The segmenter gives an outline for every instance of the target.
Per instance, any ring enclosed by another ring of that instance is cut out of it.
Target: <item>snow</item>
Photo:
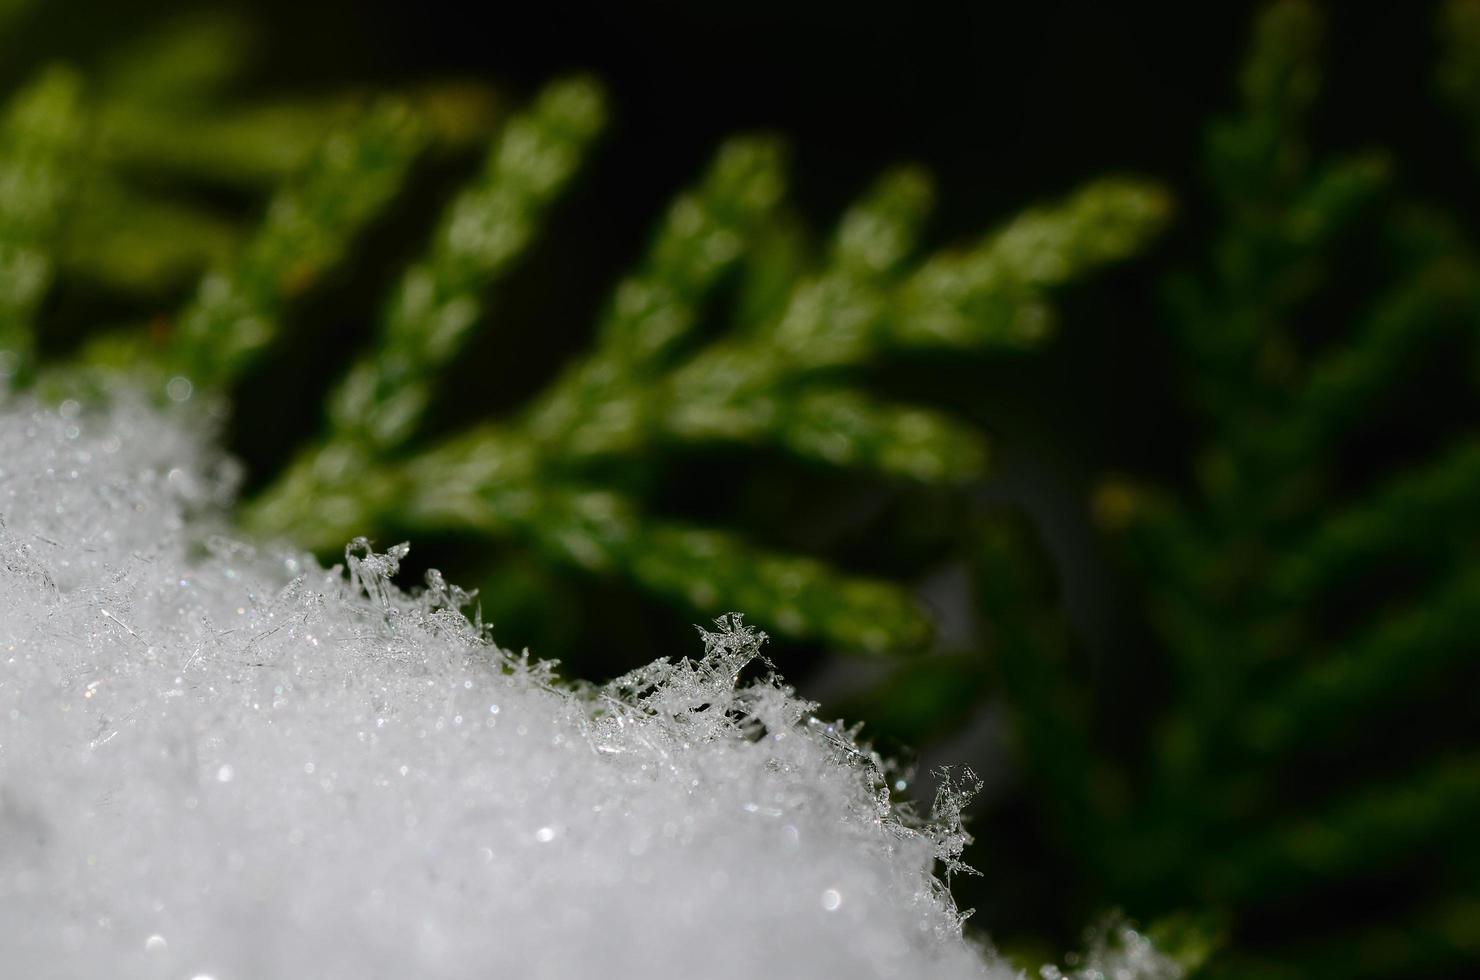
[[[469,597],[434,574],[411,594],[392,583],[404,546],[377,553],[361,540],[347,548],[345,565],[324,569],[303,553],[258,549],[230,538],[225,521],[235,472],[181,408],[165,415],[119,393],[106,410],[15,401],[0,410],[0,951],[5,976],[150,978],[573,977],[1011,977],[1017,974],[961,937],[960,918],[937,874],[960,867],[962,789],[948,788],[931,823],[891,803],[882,762],[775,679],[737,682],[764,639],[734,616],[695,640],[697,659],[663,660],[601,688],[558,682],[550,665],[500,649],[462,613]]]
[[[343,568],[322,569],[304,554],[260,552],[223,534],[232,470],[201,435],[123,397],[107,412],[87,413],[70,401],[54,412],[24,403],[0,413],[0,940],[8,976],[259,977],[989,976],[992,968],[961,938],[957,913],[932,873],[938,856],[960,851],[959,830],[912,821],[889,805],[881,768],[842,730],[810,721],[811,706],[774,682],[735,683],[761,638],[734,618],[707,634],[702,659],[662,662],[601,689],[557,685],[549,666],[499,650],[457,608],[467,598],[435,577],[413,597],[390,582],[404,547],[378,554],[356,541]]]

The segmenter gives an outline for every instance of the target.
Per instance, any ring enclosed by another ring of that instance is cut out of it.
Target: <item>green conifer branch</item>
[[[425,141],[422,127],[404,102],[386,100],[367,112],[362,119],[327,138],[308,167],[269,203],[264,222],[231,265],[205,275],[192,301],[180,312],[169,356],[171,370],[194,386],[209,390],[231,383],[271,341],[280,328],[287,300],[303,292],[341,257],[353,238],[381,209],[402,185],[411,163]],[[171,397],[188,397],[190,387],[177,385]]]
[[[64,252],[58,257],[64,273],[131,295],[160,296],[199,275],[204,266],[226,264],[240,246],[242,231],[227,219],[161,195],[129,187],[104,172],[95,172],[79,192],[78,202],[68,219]]]
[[[771,140],[743,139],[722,147],[701,186],[675,201],[648,250],[640,271],[618,286],[598,331],[598,350],[551,385],[528,412],[524,425],[535,438],[558,443],[575,455],[589,454],[636,438],[633,425],[641,411],[643,385],[696,326],[706,300],[737,263],[753,254],[755,234],[775,218],[785,185],[784,161],[780,146]],[[621,408],[624,399],[639,405]]]
[[[928,631],[926,616],[901,588],[842,576],[813,560],[755,549],[729,534],[644,518],[638,501],[585,483],[596,458],[644,459],[690,442],[777,446],[809,460],[927,482],[961,481],[979,474],[986,458],[977,433],[937,411],[882,402],[839,381],[839,373],[901,347],[898,326],[928,303],[958,319],[971,316],[936,300],[908,265],[932,197],[927,178],[912,168],[886,175],[842,220],[820,267],[803,273],[798,249],[785,250],[782,261],[754,263],[760,239],[791,239],[778,213],[785,181],[780,150],[769,140],[744,140],[726,145],[699,186],[673,204],[636,273],[620,283],[598,329],[596,350],[560,376],[528,411],[507,424],[485,424],[403,461],[384,457],[407,436],[426,401],[428,384],[479,314],[478,290],[503,270],[516,251],[503,245],[470,260],[459,255],[453,235],[469,202],[481,202],[489,221],[535,209],[509,203],[528,188],[529,177],[499,168],[508,151],[496,148],[485,181],[454,204],[430,260],[409,272],[387,310],[379,345],[332,396],[328,438],[308,451],[242,513],[245,524],[264,534],[292,533],[299,542],[321,547],[392,522],[409,529],[462,527],[523,541],[554,562],[631,578],[644,588],[702,607],[740,592],[751,614],[785,634],[823,637],[862,651],[900,650],[919,644]],[[1060,206],[1029,212],[974,249],[925,262],[957,303],[1043,310],[1047,289],[1129,253],[1159,228],[1168,213],[1165,195],[1149,184],[1120,179],[1089,186]],[[686,343],[714,289],[734,271],[763,270],[772,318],[737,322],[729,335],[692,351]],[[575,132],[588,139],[595,126],[574,125],[554,95],[509,129],[525,142]],[[522,246],[529,231],[520,223],[495,240]],[[946,267],[966,270],[958,283]],[[547,185],[552,194],[569,172]]]
[[[703,348],[656,383],[612,374],[612,384],[566,450],[577,457],[634,449],[670,436],[776,444],[833,465],[857,465],[931,481],[960,479],[979,471],[982,458],[977,437],[933,412],[883,406],[835,388],[801,387],[818,370],[857,366],[892,338],[880,328],[886,317],[887,295],[848,271],[830,271],[800,283],[780,320]],[[1165,213],[1164,201],[1144,186],[1120,184],[1084,191],[1062,209],[1037,212],[991,239],[983,251],[994,283],[1013,278],[1012,291],[1052,284],[1119,255],[1158,225]],[[857,632],[819,600],[824,591],[804,587],[811,575],[800,560],[753,561],[753,612],[783,633],[820,636],[855,645]],[[464,455],[486,459],[527,458],[509,444],[548,445],[554,433],[541,429],[523,437],[485,428],[475,451],[462,441]],[[468,485],[468,469],[458,468],[455,476],[438,464],[435,452],[407,464],[408,479],[442,495],[449,486]],[[871,617],[876,626],[900,625],[893,638],[871,638],[865,649],[904,649],[921,636],[921,613],[894,618]],[[572,549],[567,534],[564,551],[572,557],[584,550],[608,560],[637,561],[642,549],[626,552],[596,538]],[[877,249],[872,279],[906,252],[904,232],[890,229],[882,233],[899,244]],[[501,465],[489,471],[490,488],[505,494],[518,473]],[[787,613],[800,594],[819,598],[798,617]],[[968,299],[997,286],[982,280],[966,294]],[[876,588],[859,586],[842,591],[878,597]],[[747,554],[732,552],[732,567],[747,567]],[[859,268],[853,252],[844,249],[848,270]],[[1094,232],[1082,224],[1109,223],[1111,230]],[[918,220],[893,204],[892,210],[912,223]],[[536,499],[545,491],[524,487],[524,494]],[[857,213],[868,214],[877,206],[870,201]],[[888,605],[903,608],[902,592]]]
[[[1213,128],[1206,148],[1221,223],[1202,274],[1173,279],[1167,302],[1193,398],[1209,429],[1191,488],[1177,492],[1111,480],[1093,499],[1096,521],[1119,535],[1127,559],[1137,570],[1173,685],[1145,757],[1123,760],[1098,753],[1085,731],[1116,721],[1118,705],[1089,702],[1089,685],[1062,664],[1073,649],[1061,617],[1017,599],[992,601],[1002,584],[978,586],[993,624],[987,653],[1013,712],[1020,751],[1061,831],[1057,838],[1111,898],[1160,915],[1178,908],[1223,911],[1238,949],[1208,964],[1212,976],[1281,976],[1281,964],[1305,962],[1299,976],[1347,976],[1314,951],[1361,944],[1363,931],[1323,926],[1291,945],[1245,934],[1246,924],[1272,902],[1296,912],[1344,883],[1380,881],[1436,841],[1456,849],[1480,804],[1480,770],[1465,746],[1450,761],[1375,785],[1310,768],[1382,718],[1404,718],[1465,670],[1480,623],[1472,500],[1480,486],[1480,459],[1465,428],[1425,463],[1350,490],[1350,453],[1403,384],[1456,343],[1472,345],[1480,297],[1472,248],[1449,219],[1399,199],[1389,157],[1373,151],[1326,160],[1312,153],[1300,130],[1319,86],[1319,18],[1312,4],[1280,0],[1262,17],[1245,73],[1243,113]],[[1386,933],[1392,963],[1457,963],[1477,932],[1465,916],[1475,868],[1425,868],[1416,914]],[[1381,246],[1385,275],[1343,338],[1315,344],[1304,321],[1343,270],[1336,246],[1357,236]],[[1356,585],[1382,584],[1390,566],[1402,572],[1400,583],[1345,609]],[[1447,910],[1451,933],[1421,926],[1425,908]],[[1301,786],[1315,802],[1290,802],[1290,787]],[[1422,728],[1395,741],[1428,739]]]
[[[1294,895],[1332,879],[1390,865],[1418,848],[1454,834],[1462,838],[1480,811],[1480,759],[1472,755],[1446,759],[1397,784],[1367,788],[1320,811],[1293,819],[1213,858],[1212,880],[1222,900],[1259,901]]]
[[[1373,709],[1422,689],[1444,670],[1471,657],[1470,643],[1480,632],[1480,572],[1465,572],[1424,597],[1422,605],[1387,619],[1367,633],[1317,657],[1316,661],[1252,704],[1238,725],[1245,751],[1242,755],[1276,756],[1329,739],[1333,727],[1348,731]]]
[[[1458,557],[1475,530],[1477,516],[1474,502],[1480,498],[1480,444],[1472,440],[1461,443],[1433,461],[1396,475],[1362,500],[1321,523],[1305,541],[1280,558],[1270,576],[1271,587],[1282,603],[1293,606],[1309,600],[1321,589],[1334,582],[1348,580],[1396,557],[1441,559]]]
[[[1459,329],[1468,329],[1480,290],[1473,268],[1456,257],[1421,270],[1417,275],[1398,284],[1377,301],[1349,345],[1314,364],[1285,425],[1263,436],[1264,453],[1276,458],[1293,459],[1333,442],[1351,421],[1362,417],[1361,409],[1387,387],[1422,355],[1435,337]]]
[[[100,110],[102,134],[101,150],[112,165],[123,172],[190,179],[252,189],[276,184],[308,166],[326,131],[352,124],[359,108],[355,99],[342,98],[316,102],[293,102],[252,106],[198,116],[145,103],[121,101],[104,105]]]
[[[67,207],[77,189],[81,155],[87,129],[80,78],[66,69],[51,69],[10,102],[0,120],[0,383],[13,383],[29,374],[35,342],[34,318],[54,276],[62,239]]]
[[[329,399],[330,440],[359,444],[378,453],[396,447],[410,435],[430,399],[430,382],[460,347],[483,313],[485,290],[506,273],[527,248],[552,201],[563,191],[602,125],[604,113],[600,92],[587,80],[573,80],[549,86],[528,112],[513,117],[490,150],[481,175],[451,203],[436,234],[428,256],[406,272],[383,309],[375,351],[355,364]]]
[[[1041,341],[1051,325],[1051,315],[1040,291],[1082,276],[1092,268],[1138,252],[1169,217],[1170,201],[1163,191],[1145,182],[1113,179],[1092,183],[1058,206],[1027,211],[976,248],[960,253],[944,253],[927,261],[903,284],[894,314],[887,322],[889,345],[964,348],[1031,346]]]
[[[1303,136],[1303,123],[1321,88],[1320,46],[1324,29],[1318,12],[1304,0],[1279,0],[1264,9],[1256,22],[1254,34],[1241,74],[1242,113],[1211,127],[1206,151],[1211,186],[1229,212],[1230,221],[1258,225],[1266,217],[1266,207],[1282,203],[1307,172],[1308,152]]]

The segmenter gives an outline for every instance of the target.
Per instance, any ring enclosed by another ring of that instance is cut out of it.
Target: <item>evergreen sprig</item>
[[[987,460],[981,434],[934,408],[886,401],[859,384],[857,370],[914,350],[1030,349],[1050,334],[1052,289],[1135,252],[1165,221],[1168,201],[1153,184],[1123,178],[1092,183],[1060,204],[1028,211],[975,244],[921,255],[921,238],[933,196],[929,176],[916,167],[891,172],[842,216],[830,240],[813,244],[785,203],[785,151],[775,140],[748,137],[724,145],[704,179],[673,202],[635,270],[618,284],[598,326],[595,346],[514,417],[429,441],[418,430],[442,371],[485,320],[489,297],[537,237],[548,212],[575,177],[603,123],[602,95],[588,80],[558,82],[496,131],[479,174],[450,202],[423,256],[403,273],[380,309],[373,342],[329,395],[322,434],[241,511],[246,528],[334,551],[357,534],[448,529],[519,542],[550,565],[618,576],[707,616],[738,605],[776,632],[874,652],[920,649],[930,633],[929,617],[905,585],[860,578],[811,557],[770,551],[733,532],[651,516],[629,482],[607,483],[602,467],[618,459],[650,468],[688,446],[772,447],[824,466],[906,481],[949,486],[978,478]],[[62,230],[46,261],[148,301],[178,276],[202,269],[200,285],[178,314],[88,334],[75,360],[48,366],[45,389],[59,396],[97,390],[98,373],[122,369],[146,378],[164,401],[216,404],[281,336],[294,301],[349,255],[356,240],[402,192],[428,146],[465,143],[483,132],[488,100],[445,89],[377,100],[321,98],[239,104],[230,94],[243,65],[240,22],[209,14],[188,16],[119,49],[86,106],[88,154],[61,154],[47,180],[76,168],[68,193],[88,204],[71,215],[28,190],[25,197]],[[163,178],[250,193],[274,187],[255,229],[158,190]]]
[[[246,369],[252,359],[270,344],[280,324],[280,308],[341,258],[347,245],[399,191],[421,143],[417,122],[404,105],[389,102],[371,109],[362,120],[328,138],[303,172],[269,202],[265,220],[228,269],[210,272],[201,282],[195,296],[178,317],[167,362],[172,373],[170,397],[180,401],[189,396],[193,386],[219,387]]]
[[[904,587],[847,576],[817,560],[761,550],[730,533],[646,517],[638,500],[592,480],[601,458],[646,458],[688,444],[770,445],[812,461],[930,483],[958,482],[979,476],[985,460],[981,436],[931,408],[883,402],[849,382],[846,372],[893,352],[919,347],[1016,348],[1038,343],[1048,329],[1047,289],[1135,251],[1166,217],[1166,200],[1154,186],[1127,179],[1090,184],[1062,205],[1029,212],[975,246],[910,261],[931,196],[928,178],[915,168],[888,175],[845,215],[820,260],[785,271],[767,267],[775,297],[769,316],[732,324],[731,332],[708,344],[691,340],[707,299],[732,271],[754,257],[777,219],[784,185],[782,154],[769,140],[739,140],[724,146],[701,184],[674,203],[635,274],[620,283],[599,328],[596,348],[509,423],[484,425],[403,460],[384,456],[408,435],[427,398],[427,381],[478,315],[474,293],[437,286],[437,263],[452,261],[439,243],[429,264],[413,271],[388,307],[381,347],[354,368],[331,403],[328,436],[244,512],[248,527],[326,548],[350,532],[393,526],[410,531],[469,529],[526,543],[551,561],[624,578],[703,613],[736,602],[783,635],[824,638],[847,649],[877,652],[917,649],[929,634],[928,618]],[[443,235],[481,201],[490,234],[527,241],[522,208],[494,204],[517,196],[530,179],[489,168],[485,187],[454,204]],[[549,120],[568,97],[556,88],[509,132],[569,132],[577,126]],[[502,271],[506,254],[485,262],[479,287]]]

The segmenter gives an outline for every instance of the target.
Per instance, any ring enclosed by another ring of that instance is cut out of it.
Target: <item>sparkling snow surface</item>
[[[5,977],[213,978],[666,977],[1010,977],[1013,973],[962,940],[957,914],[935,875],[960,852],[959,798],[948,794],[931,824],[892,809],[880,769],[845,733],[811,720],[811,706],[770,681],[736,686],[736,672],[756,655],[757,639],[735,620],[694,643],[695,661],[661,662],[603,689],[557,687],[546,668],[495,648],[457,610],[465,596],[436,579],[410,595],[390,583],[398,555],[353,548],[347,568],[322,569],[305,555],[262,553],[220,535],[231,470],[202,440],[126,398],[105,414],[21,404],[0,410],[0,968]]]

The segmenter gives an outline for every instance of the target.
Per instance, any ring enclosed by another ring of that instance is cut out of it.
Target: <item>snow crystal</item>
[[[962,785],[947,784],[935,822],[916,819],[892,805],[884,767],[849,731],[813,719],[813,707],[775,680],[739,681],[764,637],[731,616],[703,635],[700,659],[662,660],[602,687],[559,684],[549,665],[499,649],[461,612],[470,597],[431,573],[425,588],[408,594],[391,582],[406,547],[375,553],[364,540],[350,543],[344,566],[324,569],[304,554],[261,550],[231,538],[222,521],[234,481],[232,466],[186,425],[120,396],[109,409],[55,411],[24,402],[0,410],[0,943],[6,976],[155,978],[524,977],[1012,977],[1015,973],[962,937],[961,919],[936,871],[960,870]]]

